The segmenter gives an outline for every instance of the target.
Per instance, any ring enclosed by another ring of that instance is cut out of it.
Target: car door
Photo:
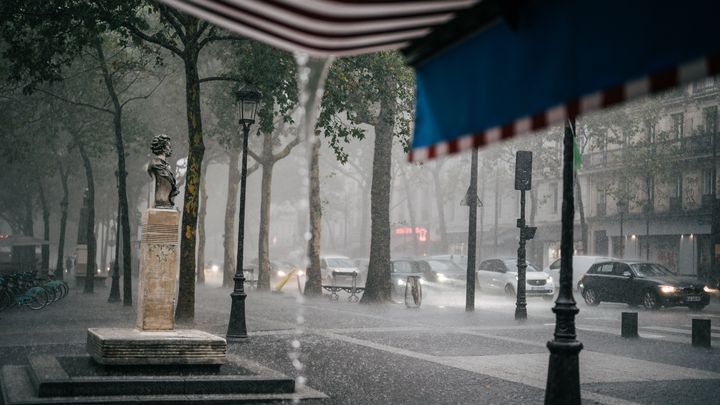
[[[505,286],[507,283],[507,274],[508,270],[503,261],[501,260],[493,260],[491,278],[491,283],[495,289],[500,290],[504,290]]]
[[[613,270],[613,283],[612,287],[615,301],[619,302],[630,303],[635,295],[634,286],[632,272],[629,266],[625,263],[615,262]]]
[[[602,301],[615,301],[615,286],[614,288],[615,281],[613,272],[614,270],[614,263],[610,262],[598,264],[594,282],[590,287],[597,289],[599,296]]]
[[[477,276],[477,282],[481,288],[486,289],[492,288],[491,283],[491,264],[492,260],[486,260],[482,261],[478,267]]]

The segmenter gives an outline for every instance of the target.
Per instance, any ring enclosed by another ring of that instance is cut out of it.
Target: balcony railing
[[[713,146],[712,135],[708,134],[690,136],[657,142],[647,146],[612,149],[603,151],[587,153],[583,154],[582,159],[583,169],[591,169],[610,168],[619,166],[623,164],[623,154],[626,152],[637,151],[647,152],[647,149],[652,149],[651,153],[656,156],[660,156],[688,158],[706,156],[711,155]],[[720,154],[720,147],[717,152]]]

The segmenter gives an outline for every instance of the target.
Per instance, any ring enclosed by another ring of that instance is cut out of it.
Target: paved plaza
[[[229,344],[229,352],[304,381],[307,385],[328,395],[329,399],[317,402],[325,404],[359,403],[428,404],[475,403],[498,404],[543,402],[549,353],[544,344],[553,337],[554,320],[550,302],[530,299],[527,322],[513,321],[514,303],[504,297],[479,295],[475,313],[464,312],[463,290],[426,288],[424,305],[419,309],[407,309],[400,303],[377,307],[349,303],[343,295],[336,304],[326,298],[300,299],[288,288],[285,294],[249,292],[247,300],[247,323],[250,336],[246,342]],[[698,314],[681,308],[653,312],[639,310],[640,339],[620,338],[620,313],[629,309],[623,305],[605,305],[592,309],[579,302],[578,339],[585,345],[580,357],[583,402],[606,404],[715,404],[720,391],[720,350],[691,347],[691,320],[695,317],[712,319],[712,343],[720,347],[720,306],[716,302]],[[107,289],[90,296],[72,291],[67,299],[42,311],[11,311],[0,314],[0,364],[27,364],[27,354],[81,354],[85,352],[86,328],[91,327],[133,327],[135,319],[134,309],[106,302]],[[221,335],[226,332],[231,290],[202,285],[197,292],[195,328]]]

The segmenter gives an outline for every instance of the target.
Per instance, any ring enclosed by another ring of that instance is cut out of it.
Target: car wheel
[[[516,293],[514,288],[512,285],[508,284],[509,285],[506,285],[504,290],[505,294],[508,298],[514,298],[516,297]]]
[[[659,308],[659,302],[657,294],[653,291],[649,290],[644,293],[642,300],[643,308],[650,310],[655,310]]]
[[[688,308],[692,311],[700,311],[707,305],[701,304],[690,304]]]
[[[601,301],[597,292],[592,288],[585,288],[582,295],[587,305],[591,306],[595,306],[599,305]]]

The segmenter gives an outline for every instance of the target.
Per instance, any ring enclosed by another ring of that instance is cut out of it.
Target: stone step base
[[[261,366],[256,363],[233,356],[229,358],[228,364],[221,366],[162,367],[152,366],[135,367],[98,365],[88,356],[74,356],[56,357],[44,355],[29,357],[30,366],[4,366],[0,372],[0,388],[3,403],[7,405],[26,404],[145,403],[197,403],[201,404],[236,403],[251,403],[269,401],[288,401],[292,399],[318,399],[327,398],[324,394],[306,387],[296,388],[293,379]]]
[[[205,332],[196,330],[142,331],[135,329],[103,328],[89,328],[86,345],[87,351],[98,363],[108,365],[137,365],[222,364],[225,360],[227,345],[225,339]]]

